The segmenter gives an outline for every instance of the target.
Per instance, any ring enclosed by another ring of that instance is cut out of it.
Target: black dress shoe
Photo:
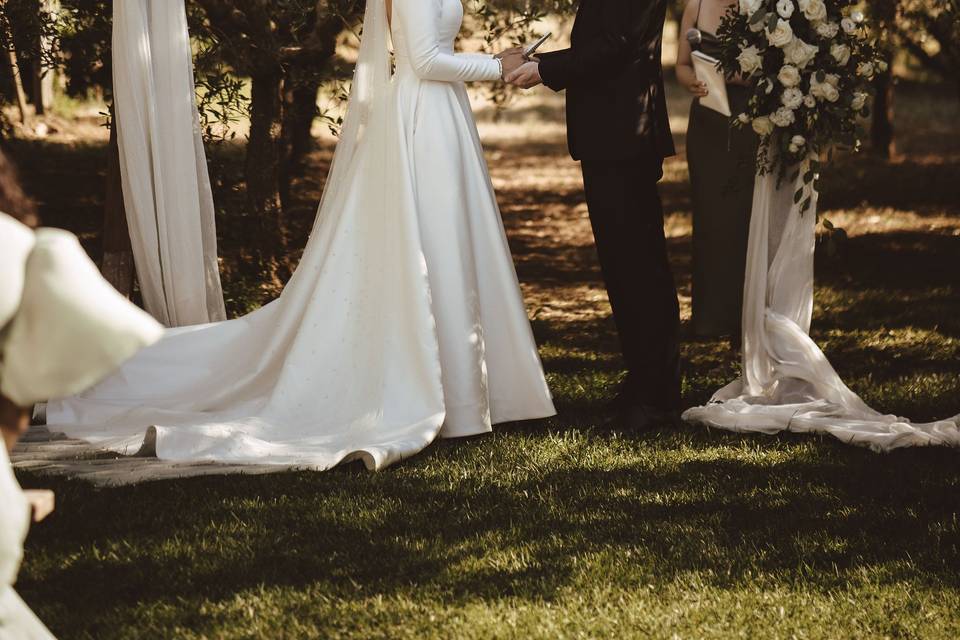
[[[637,394],[629,372],[626,377],[619,383],[615,396],[603,406],[607,412],[615,412],[620,413],[637,403]]]
[[[631,405],[631,400],[627,394],[621,391],[605,404],[603,408],[606,413],[621,413]]]
[[[675,410],[667,410],[645,405],[627,407],[622,410],[616,422],[622,428],[633,431],[646,431],[661,427],[678,426],[680,421],[679,412]]]

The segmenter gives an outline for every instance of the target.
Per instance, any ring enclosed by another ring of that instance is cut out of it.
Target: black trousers
[[[662,176],[661,161],[639,160],[585,160],[581,162],[587,202],[601,268],[611,305],[628,374],[621,395],[628,404],[653,406],[662,409],[675,409],[680,407],[679,337],[679,307],[676,288],[667,254],[662,206],[656,184]]]

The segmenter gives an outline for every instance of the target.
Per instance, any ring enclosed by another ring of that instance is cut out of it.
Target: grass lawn
[[[421,455],[376,475],[351,465],[330,472],[198,478],[103,489],[75,481],[20,474],[23,485],[55,488],[58,512],[32,532],[17,589],[61,638],[328,638],[355,637],[958,638],[960,630],[960,453],[951,450],[915,449],[881,455],[811,436],[741,436],[690,427],[638,435],[606,430],[600,408],[623,371],[593,250],[576,165],[565,157],[557,100],[538,93],[495,124],[484,113],[481,127],[516,262],[561,416],[541,423],[501,426],[493,436],[437,443]],[[825,178],[821,207],[850,239],[818,257],[814,335],[850,386],[879,410],[925,420],[960,413],[960,111],[952,90],[904,86],[898,107],[903,158],[888,163],[863,156],[843,158]],[[92,139],[19,142],[15,150],[48,221],[80,232],[92,254],[97,255],[103,141]],[[690,223],[686,165],[682,155],[668,161],[662,190],[684,317],[690,317]],[[237,191],[228,171],[218,186],[225,286],[233,313],[273,296],[236,270],[244,220],[231,207]],[[688,340],[684,346],[685,402],[700,403],[737,373],[736,356],[723,340]],[[309,177],[298,184],[292,225],[309,226],[330,150],[315,152]],[[686,102],[675,98],[670,104],[682,151]]]

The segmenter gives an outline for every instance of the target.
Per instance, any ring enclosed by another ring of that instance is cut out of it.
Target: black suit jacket
[[[545,85],[556,91],[566,90],[568,142],[571,155],[577,160],[648,158],[660,160],[675,153],[669,124],[661,61],[662,34],[668,0],[581,0],[572,32],[570,48],[540,55],[539,71]]]

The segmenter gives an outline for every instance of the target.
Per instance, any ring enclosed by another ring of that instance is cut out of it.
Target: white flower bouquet
[[[722,47],[719,67],[728,76],[739,76],[750,80],[753,91],[747,110],[735,118],[733,126],[751,126],[762,139],[757,169],[760,174],[778,170],[781,180],[792,170],[794,180],[804,166],[804,186],[812,183],[819,167],[819,159],[835,147],[857,148],[859,144],[857,118],[869,116],[868,91],[874,74],[886,68],[873,43],[869,41],[863,15],[854,0],[740,0],[737,9],[727,14],[718,31]],[[809,207],[809,198],[802,210]]]

